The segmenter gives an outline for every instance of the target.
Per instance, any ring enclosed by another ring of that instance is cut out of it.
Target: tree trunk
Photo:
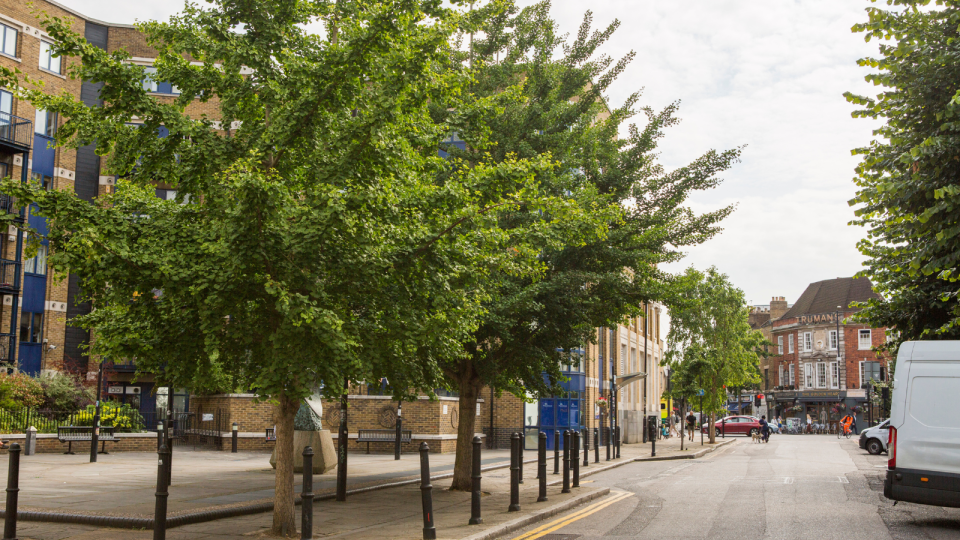
[[[275,480],[275,494],[272,532],[279,535],[292,537],[296,536],[296,517],[294,499],[294,420],[300,404],[298,399],[292,399],[282,394],[278,399],[279,403],[275,409],[277,462]]]
[[[716,444],[716,413],[710,413],[709,432],[709,444]]]
[[[459,419],[454,474],[450,490],[459,491],[472,491],[472,442],[476,432],[476,405],[480,390],[479,384],[469,380],[460,382],[459,399]]]

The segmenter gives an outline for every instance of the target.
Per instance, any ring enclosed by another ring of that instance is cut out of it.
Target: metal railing
[[[33,130],[32,122],[23,118],[18,117],[9,113],[0,111],[0,142],[11,143],[20,146],[29,148],[32,142]]]
[[[0,409],[0,433],[23,433],[31,426],[35,427],[39,433],[57,433],[57,428],[61,426],[92,426],[94,415],[91,407],[76,411],[62,411],[47,409],[22,408],[18,409]],[[137,432],[146,431],[146,421],[139,411],[104,407],[101,414],[101,425],[114,427],[116,432]]]
[[[19,291],[21,275],[20,270],[22,263],[5,259],[0,259],[0,291]]]

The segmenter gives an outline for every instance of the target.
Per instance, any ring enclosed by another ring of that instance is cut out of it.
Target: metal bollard
[[[560,474],[559,466],[560,444],[560,434],[559,430],[554,430],[554,469],[553,474]]]
[[[589,430],[585,428],[582,434],[583,438],[583,448],[584,452],[583,457],[583,466],[585,467],[589,466]]]
[[[544,502],[548,500],[546,486],[547,482],[546,463],[546,448],[547,438],[546,433],[540,431],[538,439],[538,468],[539,490],[539,494],[537,502]]]
[[[231,453],[238,453],[238,425],[235,421],[232,424],[232,434]]]
[[[337,449],[338,457],[336,495],[336,500],[340,502],[346,501],[347,467],[347,448],[348,438],[346,417],[346,413],[345,409],[341,408],[341,420],[338,433]]]
[[[313,465],[312,465],[314,453],[312,447],[308,446],[303,451],[303,477],[301,499],[302,504],[301,509],[302,514],[301,525],[301,540],[313,540],[313,502],[314,498],[313,487]]]
[[[163,446],[164,436],[164,424],[163,420],[158,420],[157,425],[157,451],[159,452],[161,447]]]
[[[421,464],[421,492],[423,515],[423,540],[435,540],[437,536],[434,525],[432,507],[432,486],[430,482],[429,453],[429,448],[427,442],[422,442],[419,449]]]
[[[394,445],[394,460],[400,460],[401,454],[402,428],[402,409],[400,404],[398,402],[396,429]]]
[[[579,430],[571,430],[571,435],[572,441],[571,445],[572,449],[571,456],[572,478],[572,487],[577,488],[579,487],[579,458],[580,436]]]
[[[483,520],[481,515],[481,439],[479,436],[475,436],[473,440],[472,455],[472,488],[471,511],[471,517],[468,524],[482,524]]]
[[[656,438],[655,429],[656,431],[655,423],[655,419],[651,417],[649,432],[650,430],[651,448],[651,457],[656,457]]]
[[[510,469],[511,473],[510,492],[510,504],[508,508],[508,512],[520,511],[519,496],[519,467],[518,463],[519,459],[520,435],[516,432],[511,435],[511,464]]]
[[[600,460],[599,453],[600,440],[599,435],[598,428],[594,428],[593,431],[594,445],[595,463],[599,463]]]
[[[518,452],[519,454],[518,460],[519,474],[519,485],[524,483],[523,475],[524,459],[524,455],[525,439],[524,432],[520,431],[521,439]]]
[[[616,457],[617,459],[621,458],[621,440],[622,434],[621,427],[622,426],[618,425],[616,431]]]
[[[17,443],[13,443],[9,450],[9,457],[8,480],[5,511],[6,509],[4,528],[4,540],[16,540],[16,534],[18,511],[19,473],[19,469],[21,446]]]
[[[166,531],[167,505],[169,495],[168,490],[170,479],[170,452],[166,444],[163,444],[158,453],[158,462],[157,485],[155,509],[154,531],[153,540],[164,540]]]
[[[563,436],[563,472],[562,489],[561,493],[570,493],[570,454],[571,432],[570,430],[565,430]]]
[[[611,461],[612,439],[612,429],[608,428],[606,434],[605,440],[606,446],[606,461]]]

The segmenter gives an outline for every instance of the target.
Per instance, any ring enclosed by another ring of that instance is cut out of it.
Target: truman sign
[[[837,313],[822,313],[824,314],[806,315],[799,316],[799,324],[808,324],[831,323],[835,323],[837,320]]]

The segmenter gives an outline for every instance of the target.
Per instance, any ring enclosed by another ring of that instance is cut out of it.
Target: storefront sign
[[[837,313],[822,313],[824,314],[806,315],[799,316],[799,325],[809,324],[836,323],[837,319]]]
[[[213,413],[203,413],[202,416],[202,421],[206,422],[207,421],[213,421],[214,417]]]

